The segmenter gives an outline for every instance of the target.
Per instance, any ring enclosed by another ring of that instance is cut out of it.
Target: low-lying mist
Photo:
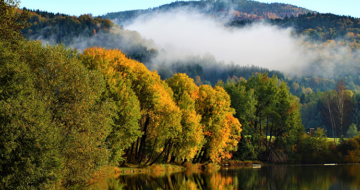
[[[294,37],[292,34],[292,28],[282,28],[271,25],[265,22],[260,22],[240,28],[226,27],[224,22],[219,19],[216,20],[190,9],[180,9],[169,12],[164,12],[140,16],[131,23],[125,26],[126,29],[134,30],[138,32],[146,39],[151,39],[156,43],[160,53],[151,61],[155,64],[172,64],[180,60],[186,61],[190,57],[196,56],[201,57],[212,55],[223,64],[230,63],[243,66],[252,65],[263,67],[272,70],[278,70],[286,73],[292,75],[332,77],[332,75],[338,72],[345,74],[348,72],[353,72],[360,60],[360,51],[354,52],[348,47],[335,42],[322,44],[309,43],[305,37]]]
[[[129,56],[140,54],[144,54],[149,53],[149,55],[141,55],[142,59],[147,58],[153,57],[153,53],[148,51],[156,47],[155,43],[151,40],[147,40],[142,37],[138,32],[124,29],[114,24],[109,30],[105,31],[100,31],[91,36],[89,36],[87,29],[83,31],[80,35],[70,34],[66,36],[59,39],[59,34],[55,33],[50,36],[43,35],[46,33],[52,33],[47,30],[53,30],[49,27],[46,27],[30,37],[30,40],[36,40],[41,41],[44,45],[46,44],[53,45],[58,44],[60,40],[65,46],[78,50],[80,52],[87,48],[96,46],[111,49],[119,49],[123,52]],[[61,30],[59,27],[57,31]],[[146,61],[144,60],[138,60],[141,61]]]

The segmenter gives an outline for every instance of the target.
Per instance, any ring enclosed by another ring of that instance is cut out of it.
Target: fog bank
[[[175,61],[185,59],[190,56],[205,56],[209,54],[213,55],[217,60],[227,63],[233,62],[239,65],[253,65],[263,67],[272,70],[278,70],[290,74],[304,75],[331,76],[340,65],[343,70],[345,66],[353,67],[359,57],[359,52],[353,52],[347,47],[335,44],[331,44],[327,47],[323,47],[307,43],[305,38],[294,38],[291,34],[293,29],[289,28],[281,28],[262,22],[254,24],[241,28],[233,28],[225,27],[221,19],[214,19],[189,9],[180,9],[171,11],[140,16],[130,24],[123,26],[127,29],[134,30],[140,33],[143,38],[152,39],[157,45],[158,49],[163,49],[153,61],[155,63],[165,63],[170,64]]]

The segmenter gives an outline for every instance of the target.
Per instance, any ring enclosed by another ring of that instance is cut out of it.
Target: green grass
[[[340,138],[335,138],[336,145],[337,144],[341,143],[340,142]],[[328,136],[327,141],[331,141],[334,142],[334,138],[329,138]],[[347,140],[349,138],[343,138],[343,140]]]

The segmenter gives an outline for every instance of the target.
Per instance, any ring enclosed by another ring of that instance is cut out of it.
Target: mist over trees
[[[292,26],[295,30],[293,34],[295,38],[303,36],[309,39],[304,41],[302,45],[314,52],[319,52],[314,58],[315,62],[296,70],[299,77],[288,76],[288,74],[263,68],[247,63],[244,66],[239,63],[226,62],[218,60],[214,57],[203,57],[200,55],[187,55],[181,59],[161,62],[157,58],[159,54],[169,50],[157,48],[155,42],[143,38],[140,34],[135,31],[126,30],[116,25],[106,19],[94,18],[89,15],[83,15],[79,17],[71,17],[66,15],[49,13],[43,11],[33,10],[28,20],[31,24],[31,27],[21,30],[27,39],[41,40],[45,43],[55,44],[64,43],[66,46],[75,48],[81,51],[87,47],[96,46],[108,48],[119,48],[129,57],[145,64],[148,68],[157,70],[163,79],[171,77],[173,73],[184,72],[194,79],[199,76],[203,83],[214,85],[218,79],[225,81],[233,76],[247,78],[251,77],[253,73],[268,72],[271,77],[273,72],[282,80],[288,82],[292,93],[298,94],[311,91],[313,92],[330,90],[334,88],[337,81],[343,78],[348,85],[350,90],[356,91],[360,90],[356,64],[359,60],[357,37],[359,19],[348,17],[325,14],[311,13],[280,19],[270,19],[269,22],[273,24],[284,28]],[[210,3],[208,2],[175,2],[174,8],[179,6],[192,7],[192,3]],[[236,27],[239,22],[235,19],[229,26]],[[265,4],[262,6],[267,7],[274,4]],[[321,36],[321,38],[315,38],[314,36]],[[228,3],[223,5],[228,8]],[[254,24],[250,20],[248,24]],[[253,2],[242,2],[251,4]]]
[[[1,36],[0,46],[1,68],[1,89],[0,94],[1,128],[0,143],[2,153],[0,158],[1,186],[7,189],[33,189],[74,188],[86,185],[96,172],[107,166],[118,166],[125,163],[149,164],[180,161],[209,162],[217,163],[230,156],[230,151],[236,150],[242,126],[237,119],[233,117],[234,111],[230,106],[230,98],[223,88],[204,85],[198,87],[192,79],[183,74],[165,81],[156,73],[148,70],[143,64],[128,58],[119,50],[107,50],[103,48],[88,48],[81,54],[72,49],[67,49],[64,45],[44,46],[39,41],[28,41],[22,38],[20,31],[24,25],[17,20],[26,19],[26,12],[21,12],[25,15],[17,15],[15,5],[0,2]],[[193,154],[186,154],[189,150]]]
[[[19,10],[12,1],[0,1],[0,152],[0,186],[6,189],[47,189],[84,187],[105,167],[123,166],[127,164],[146,166],[155,164],[172,163],[217,164],[229,159],[246,160],[258,160],[277,163],[360,162],[360,139],[357,127],[360,126],[360,77],[352,73],[343,77],[343,73],[331,78],[312,76],[290,76],[284,73],[256,66],[243,66],[216,60],[214,56],[190,56],[168,62],[154,62],[157,55],[166,49],[149,48],[154,42],[142,38],[139,33],[123,29],[107,20],[86,15],[75,17],[38,11]],[[335,41],[316,41],[323,51],[328,45],[344,43]],[[313,138],[304,133],[306,128],[317,128]],[[326,132],[329,137],[340,138],[340,142],[328,142]],[[355,53],[349,58],[354,64],[359,63]],[[318,19],[317,14],[307,14],[305,18]],[[354,23],[349,25],[355,33],[358,26]],[[53,42],[46,45],[35,39]],[[214,5],[219,10],[222,2]],[[32,25],[25,29],[27,20]],[[354,32],[354,44],[358,42]],[[246,1],[236,1],[240,3],[253,3]],[[356,22],[350,18],[345,22]],[[344,136],[355,138],[344,140]],[[353,53],[358,50],[354,45]],[[309,28],[300,32],[309,32]],[[325,60],[333,58],[329,55]],[[320,36],[326,37],[326,32]],[[275,20],[280,23],[284,20]]]
[[[196,11],[204,14],[210,17],[216,18],[221,20],[230,18],[236,20],[258,20],[267,19],[284,18],[287,16],[297,16],[301,14],[311,13],[315,12],[307,9],[291,5],[279,3],[261,3],[256,1],[240,0],[233,0],[213,1],[178,1],[174,2],[157,7],[144,10],[133,10],[118,12],[108,13],[101,18],[106,18],[112,20],[117,24],[121,25],[125,25],[132,21],[138,17],[144,15],[150,15],[154,13],[164,12],[171,11],[178,9],[192,9]]]
[[[148,47],[155,46],[151,40],[145,40],[135,31],[124,30],[123,28],[111,22],[110,20],[99,17],[94,18],[90,15],[82,15],[78,17],[61,14],[56,14],[38,10],[28,10],[25,8],[17,12],[22,12],[24,11],[30,14],[27,21],[31,26],[22,29],[22,33],[27,40],[37,40],[41,41],[45,44],[49,43],[51,45],[60,44],[64,44],[65,46],[74,48],[80,51],[82,51],[88,47],[99,46],[112,49],[119,48],[130,57],[142,62],[149,62],[151,58],[157,54],[157,50]]]

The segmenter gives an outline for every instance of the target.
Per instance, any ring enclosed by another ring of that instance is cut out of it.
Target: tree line
[[[276,75],[269,76],[265,73],[255,73],[247,79],[234,77],[225,82],[219,81],[213,86],[201,83],[201,79],[195,80],[185,74],[175,73],[164,81],[156,71],[149,71],[145,65],[127,57],[121,50],[90,47],[80,53],[63,45],[44,45],[40,42],[24,40],[21,32],[28,17],[26,11],[18,12],[12,1],[0,2],[0,72],[0,132],[0,186],[5,189],[33,189],[66,188],[84,186],[100,168],[108,166],[120,166],[126,164],[150,165],[158,163],[219,163],[224,160],[233,159],[257,159],[273,162],[311,162],[318,161],[322,158],[334,158],[341,153],[341,160],[357,161],[359,152],[359,140],[345,140],[336,148],[326,142],[323,130],[316,130],[317,138],[311,138],[304,133],[300,112],[299,99],[290,93],[286,83],[278,79]],[[348,94],[346,90],[342,90],[344,97]]]
[[[290,27],[294,28],[293,35],[297,37],[308,37],[308,40],[314,43],[322,43],[333,40],[338,41],[344,42],[350,46],[353,51],[359,48],[360,38],[360,19],[349,16],[341,15],[343,16],[326,13],[313,13],[309,12],[307,13],[299,14],[298,16],[288,15],[283,18],[272,18],[266,19],[270,24],[284,28],[288,28]],[[248,19],[244,19],[240,20],[233,20],[226,25],[236,27],[242,27],[258,22]]]
[[[289,94],[285,82],[278,86],[276,77],[270,78],[265,74],[259,74],[250,78],[248,82],[244,80],[225,83],[219,82],[213,87],[209,85],[196,85],[194,80],[185,74],[176,74],[163,81],[156,71],[151,72],[141,63],[128,58],[119,50],[94,47],[85,49],[82,54],[63,45],[43,45],[37,41],[28,41],[22,37],[21,32],[27,17],[26,12],[18,13],[12,2],[1,2],[0,26],[1,30],[0,44],[1,70],[0,100],[1,140],[0,168],[1,188],[8,189],[64,188],[84,186],[98,170],[106,166],[118,166],[128,163],[143,165],[168,162],[218,163],[223,160],[233,158],[240,140],[251,138],[256,146],[261,146],[265,129],[277,139],[274,147],[285,143],[281,136],[293,130],[298,131],[290,123],[295,121],[299,113],[293,96]],[[243,107],[233,103],[231,99],[242,101],[241,96],[247,96],[251,104],[244,103]],[[265,100],[261,94],[274,91],[272,98]],[[269,105],[274,105],[274,111],[263,108]],[[247,130],[248,135],[241,135],[243,128]],[[243,117],[249,112],[249,121]],[[266,127],[261,124],[268,118]],[[248,106],[251,111],[242,112]],[[277,128],[277,124],[281,125],[285,130]],[[283,114],[288,119],[281,119]],[[266,105],[261,105],[264,100]],[[297,126],[301,128],[301,122]]]
[[[271,4],[254,1],[240,0],[226,0],[222,1],[177,1],[157,7],[147,9],[143,10],[132,10],[117,12],[107,13],[101,17],[113,20],[117,24],[121,25],[126,22],[134,20],[136,17],[154,13],[159,12],[164,12],[186,7],[186,8],[195,10],[205,14],[213,18],[220,18],[226,16],[235,20],[260,20],[267,19],[284,18],[287,16],[297,16],[303,14],[309,13],[313,13],[313,11],[295,6],[286,4],[278,3],[271,3]]]
[[[149,71],[143,64],[128,58],[119,50],[107,50],[103,48],[88,48],[81,54],[62,45],[44,46],[39,42],[22,39],[20,30],[24,25],[26,14],[17,15],[14,5],[0,1],[1,11],[0,18],[1,22],[0,55],[1,59],[0,112],[1,128],[0,143],[1,151],[0,158],[1,182],[0,186],[5,189],[27,189],[71,187],[85,184],[97,170],[109,165],[120,165],[126,162],[151,165],[155,163],[180,161],[205,162],[219,163],[221,159],[230,158],[230,151],[236,150],[241,130],[241,123],[232,115],[236,112],[230,106],[230,97],[223,88],[206,85],[198,86],[186,74],[178,74],[166,81],[162,80],[156,72]]]

